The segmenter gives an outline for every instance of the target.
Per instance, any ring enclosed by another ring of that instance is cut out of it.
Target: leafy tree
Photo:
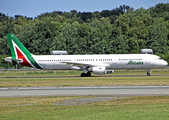
[[[10,68],[14,65],[12,63],[8,63],[3,60],[3,58],[9,57],[9,56],[1,54],[0,57],[0,68]]]
[[[38,54],[48,54],[50,53],[50,49],[48,49],[52,47],[51,45],[53,40],[57,34],[56,35],[57,31],[57,30],[59,27],[61,25],[56,22],[52,22],[48,21],[46,22],[40,22],[36,24],[33,26],[26,26],[23,28],[23,32],[18,37],[20,40],[24,40],[22,42],[26,47],[27,48],[28,48],[31,53]]]
[[[82,22],[87,22],[88,19],[92,19],[91,18],[92,13],[90,12],[82,12],[84,13],[78,12],[77,17],[79,17],[84,21]]]
[[[4,54],[9,55],[11,54],[7,40],[6,33],[14,33],[31,53],[36,54],[49,54],[50,51],[55,50],[67,50],[71,54],[103,54],[103,46],[106,54],[112,53],[115,54],[120,54],[124,53],[128,54],[133,53],[139,53],[139,50],[143,48],[152,48],[155,54],[169,54],[169,3],[164,4],[160,3],[153,7],[146,9],[142,8],[136,9],[126,5],[122,5],[114,9],[110,10],[103,10],[100,12],[78,12],[75,10],[71,10],[70,12],[54,11],[50,13],[44,13],[40,15],[33,19],[25,16],[17,15],[13,17],[0,13],[0,55]],[[168,59],[166,56],[164,55],[164,59]]]
[[[6,55],[11,55],[11,54],[9,46],[8,41],[6,36],[2,37],[4,38],[0,38],[0,50],[1,48],[0,52],[0,56],[1,54]]]
[[[97,11],[93,13],[92,12],[91,18],[96,19],[100,19],[101,17],[100,13]]]
[[[169,46],[168,48],[169,42],[167,36],[167,29],[165,25],[163,24],[165,23],[161,23],[157,22],[158,23],[154,23],[154,25],[150,33],[150,37],[148,41],[147,42],[147,46],[149,46],[152,50],[153,48],[154,53],[160,54],[158,53],[168,54],[169,52]]]
[[[160,3],[158,4],[154,7],[149,8],[150,10],[150,14],[153,18],[158,17],[165,17],[163,16],[167,13],[168,14],[169,10],[169,3],[167,3],[163,4],[165,3]],[[167,20],[167,19],[166,18],[166,20]],[[167,15],[167,16],[168,16],[168,15]]]

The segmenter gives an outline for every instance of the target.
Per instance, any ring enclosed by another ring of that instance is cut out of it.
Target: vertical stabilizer
[[[12,56],[11,58],[12,60],[17,62],[19,64],[24,66],[33,67],[40,68],[41,70],[41,67],[37,64],[32,55],[25,47],[18,39],[14,34],[7,34],[8,41],[10,48]]]

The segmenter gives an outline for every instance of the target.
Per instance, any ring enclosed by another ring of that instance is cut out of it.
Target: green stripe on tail
[[[13,41],[19,48],[24,54],[27,58],[36,68],[41,69],[42,69],[37,63],[31,54],[19,40],[14,34],[7,34],[8,41],[10,48],[12,56],[12,59],[17,59],[16,56],[17,56],[14,49],[15,49],[12,42]]]

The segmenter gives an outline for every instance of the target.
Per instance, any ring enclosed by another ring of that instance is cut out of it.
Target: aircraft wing
[[[110,66],[110,64],[103,63],[98,65],[99,64],[91,64],[81,63],[77,62],[79,63],[75,62],[69,62],[65,61],[61,63],[63,63],[69,64],[69,65],[81,67],[81,68],[92,67],[105,66]]]
[[[74,62],[70,62],[65,61],[61,63],[65,63],[73,66],[83,67],[82,68],[89,66],[87,67],[97,67],[98,65],[89,64],[83,63],[81,63],[77,62],[79,63]]]

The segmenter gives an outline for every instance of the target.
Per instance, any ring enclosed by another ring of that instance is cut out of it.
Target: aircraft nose
[[[167,62],[163,60],[162,64],[163,66],[167,66],[169,64]]]

